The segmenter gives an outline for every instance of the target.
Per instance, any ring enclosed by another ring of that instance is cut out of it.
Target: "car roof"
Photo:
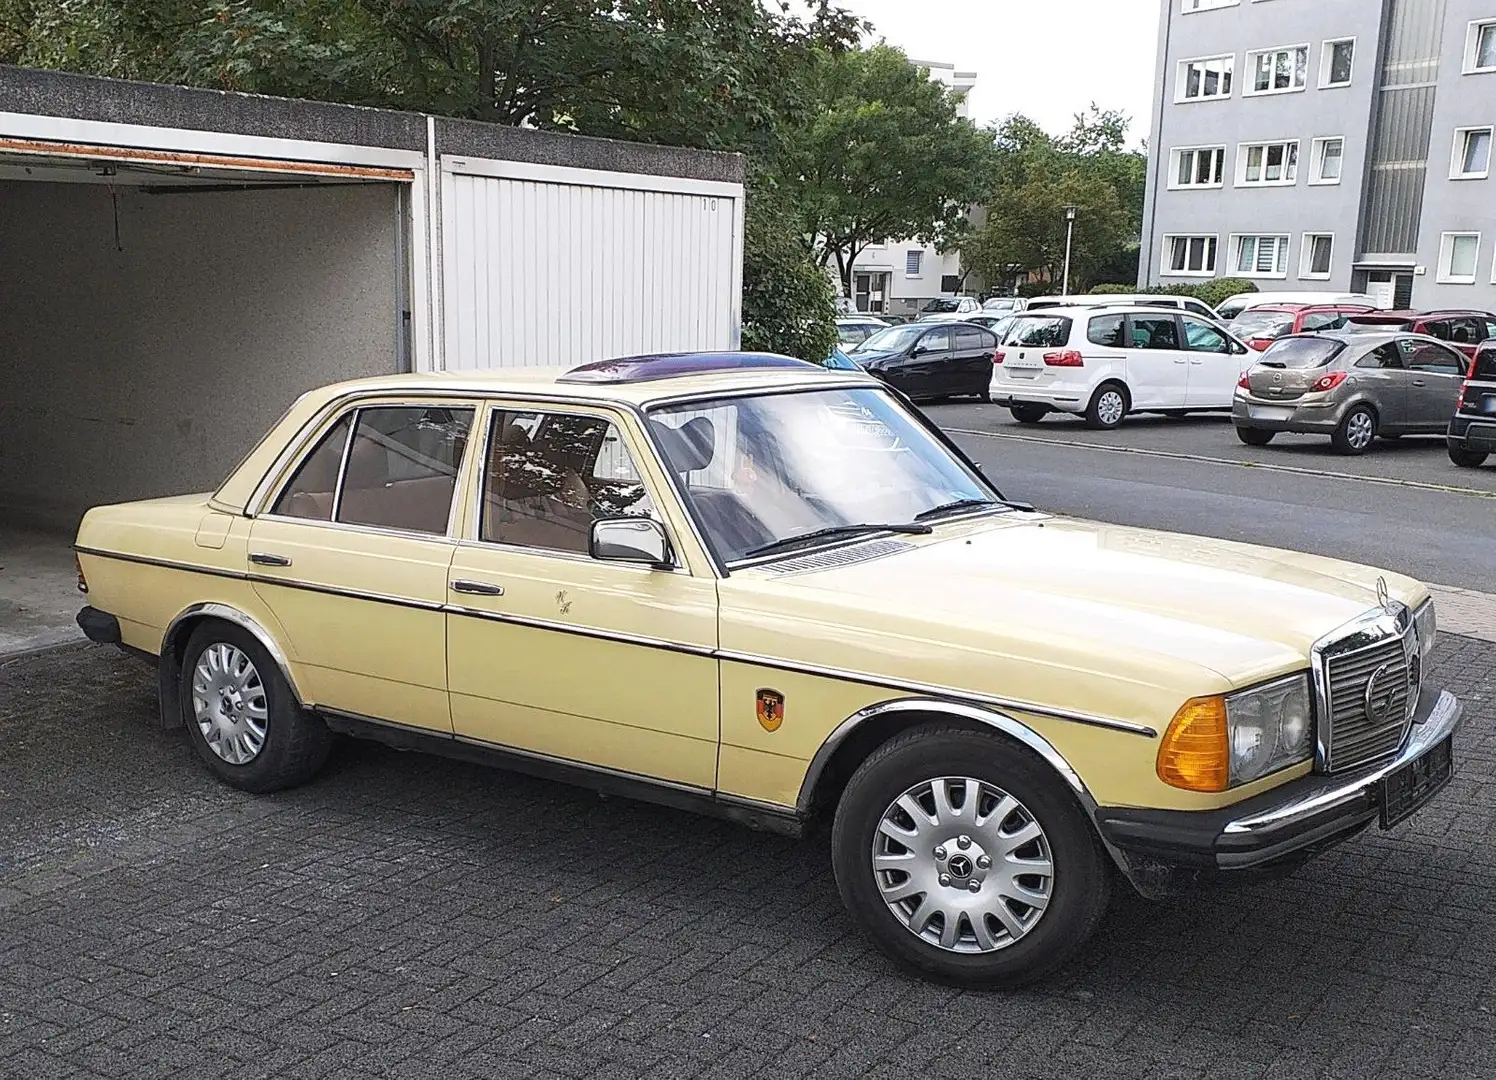
[[[1280,341],[1298,338],[1324,338],[1367,347],[1373,347],[1395,340],[1412,339],[1452,348],[1449,343],[1426,334],[1395,330],[1375,332],[1352,332],[1344,330],[1322,330],[1299,333],[1278,339]]]

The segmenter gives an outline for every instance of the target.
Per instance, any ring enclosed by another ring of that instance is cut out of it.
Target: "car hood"
[[[895,552],[833,568],[794,572],[795,561],[755,570],[741,588],[751,613],[737,628],[756,623],[767,634],[744,633],[743,651],[772,655],[788,647],[820,655],[826,666],[1110,715],[1154,718],[1166,703],[1165,720],[1185,697],[1227,691],[1306,667],[1313,642],[1376,606],[1376,581],[1384,576],[1392,596],[1412,606],[1428,596],[1421,584],[1402,576],[1315,556],[1210,539],[1021,513],[943,524],[932,537],[867,542]],[[724,648],[740,648],[724,630]]]

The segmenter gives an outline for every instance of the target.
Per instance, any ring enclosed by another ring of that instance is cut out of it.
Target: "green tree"
[[[938,243],[949,241],[968,209],[984,192],[992,159],[992,138],[958,115],[956,98],[895,48],[881,45],[865,50],[823,53],[816,73],[814,114],[787,130],[778,166],[784,187],[799,214],[802,238],[824,268],[834,263],[844,289],[851,293],[853,263],[869,244],[892,238],[913,237]]]
[[[829,356],[837,340],[834,319],[834,292],[829,278],[811,259],[793,229],[785,226],[795,215],[772,179],[756,172],[750,176],[745,224],[742,339],[744,349],[780,353],[819,363]]]

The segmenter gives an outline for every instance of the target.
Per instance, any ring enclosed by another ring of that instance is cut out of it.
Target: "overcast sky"
[[[980,75],[970,98],[972,119],[982,125],[1021,111],[1055,134],[1068,130],[1073,115],[1095,101],[1104,108],[1120,109],[1132,117],[1131,138],[1134,143],[1146,137],[1150,121],[1159,12],[1158,0],[835,0],[875,24],[875,32],[916,59],[949,62]]]

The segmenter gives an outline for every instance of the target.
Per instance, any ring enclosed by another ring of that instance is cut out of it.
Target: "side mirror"
[[[659,569],[674,569],[674,564],[670,544],[663,525],[650,518],[623,517],[602,519],[592,522],[589,538],[589,554],[594,560],[644,564]]]

